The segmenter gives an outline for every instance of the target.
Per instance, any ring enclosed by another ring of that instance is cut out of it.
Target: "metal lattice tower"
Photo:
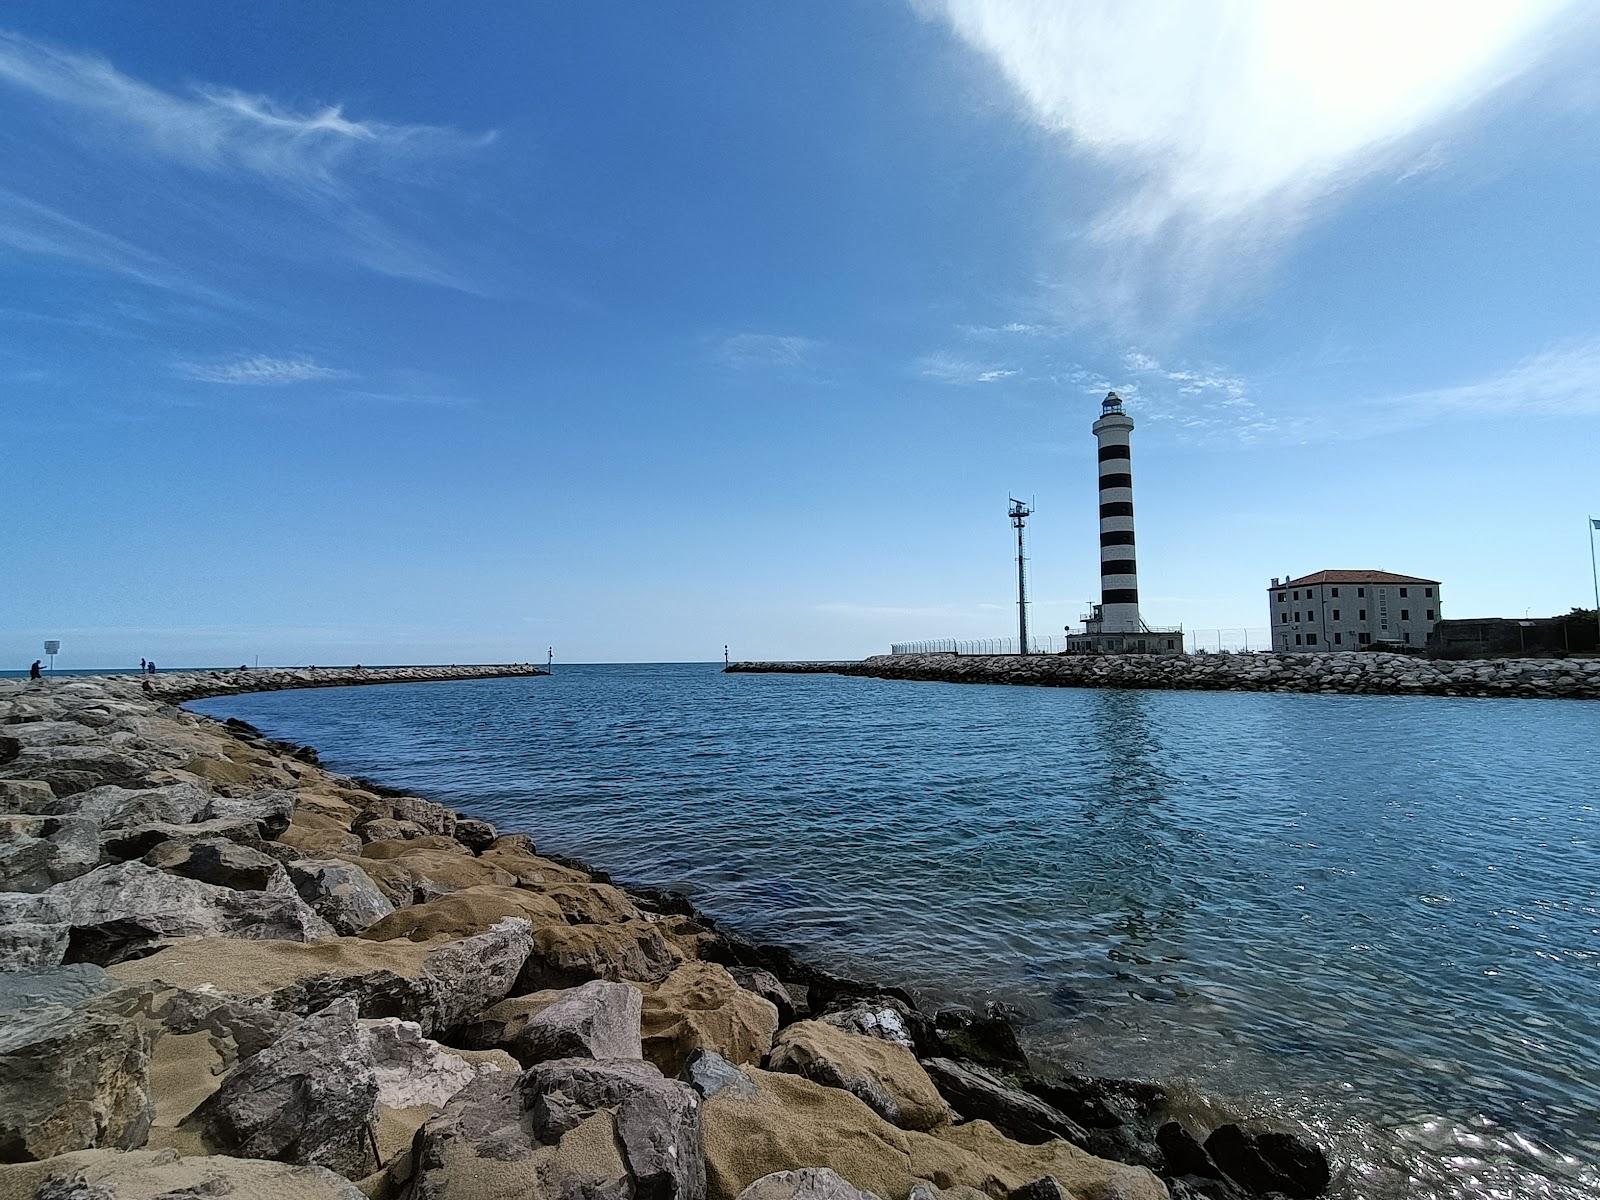
[[[1017,573],[1019,648],[1019,654],[1028,654],[1028,639],[1024,531],[1026,519],[1033,514],[1032,506],[1010,497],[1008,514],[1016,532],[1017,554]]]

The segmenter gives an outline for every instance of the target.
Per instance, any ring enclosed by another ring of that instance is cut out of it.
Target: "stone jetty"
[[[533,668],[400,668],[362,671],[261,671],[0,681],[0,1200],[150,1200],[205,1196],[403,1200],[1136,1200],[1320,1195],[1330,1182],[1324,1154],[1288,1131],[1250,1123],[1195,1129],[1170,1119],[1161,1087],[1138,1081],[1035,1074],[1003,1008],[923,1010],[906,991],[843,978],[726,930],[674,893],[616,887],[603,872],[538,851],[533,838],[422,798],[323,770],[314,751],[182,710],[174,701],[255,689],[531,675]]]
[[[1175,655],[1038,655],[974,656],[947,654],[874,656],[863,660],[816,662],[740,662],[726,668],[733,673],[823,673],[911,681],[1141,689],[1297,692],[1311,693],[1600,699],[1600,659],[1507,659],[1472,661],[1440,661],[1383,652],[1300,654],[1254,653]]]

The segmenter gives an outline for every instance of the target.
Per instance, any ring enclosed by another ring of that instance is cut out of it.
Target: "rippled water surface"
[[[681,886],[712,914],[835,966],[949,996],[1006,998],[1026,1010],[1030,1048],[1067,1066],[1166,1079],[1191,1096],[1301,1119],[1337,1147],[1346,1196],[1600,1197],[1600,843],[1596,843],[1600,704],[1585,702],[1103,691],[924,684],[817,676],[725,676],[713,665],[568,667],[549,678],[338,689],[224,698],[195,706],[319,748],[328,764],[447,801],[637,882]]]

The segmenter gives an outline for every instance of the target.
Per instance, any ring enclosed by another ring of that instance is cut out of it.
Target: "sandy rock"
[[[357,1031],[355,1003],[345,998],[306,1018],[272,1045],[240,1064],[189,1119],[219,1153],[325,1167],[349,1178],[359,1178],[377,1168],[368,1128],[376,1115],[378,1084],[373,1064]]]
[[[452,1043],[474,1050],[502,1049],[509,1047],[528,1021],[566,995],[570,989],[548,989],[537,992],[508,996],[451,1030]]]
[[[646,994],[642,1008],[644,1054],[666,1074],[677,1076],[695,1050],[711,1050],[733,1064],[759,1062],[771,1047],[778,1025],[778,1012],[774,1004],[741,987],[722,965],[687,960]]]
[[[453,838],[458,818],[454,809],[416,797],[403,796],[380,799],[375,798],[372,807],[382,805],[393,818],[419,825],[429,834]]]
[[[404,1109],[424,1105],[443,1107],[459,1090],[486,1073],[518,1070],[517,1062],[508,1055],[498,1055],[498,1060],[481,1057],[471,1061],[423,1035],[418,1024],[394,1018],[360,1021],[358,1036],[373,1065],[378,1087],[377,1102],[387,1108]]]
[[[561,1138],[601,1111],[610,1112],[633,1194],[643,1200],[700,1200],[705,1195],[706,1183],[699,1096],[685,1084],[664,1078],[653,1066],[640,1060],[606,1061],[567,1059],[538,1064],[526,1072],[520,1081],[523,1104],[532,1112],[534,1133],[544,1142]]]
[[[307,858],[288,862],[285,866],[289,879],[302,899],[340,935],[358,935],[394,911],[393,905],[360,866],[344,860]]]
[[[75,1007],[44,1005],[8,1014],[0,1026],[0,1162],[20,1162],[95,1147],[127,1149],[142,1145],[155,1113],[148,1087],[150,1033],[139,1020],[120,1014],[117,1004],[101,995]]]
[[[1005,1138],[984,1121],[940,1128],[936,1134],[903,1130],[884,1121],[850,1093],[795,1076],[743,1068],[756,1090],[751,1096],[726,1088],[704,1102],[703,1114],[709,1200],[734,1200],[745,1187],[768,1174],[825,1163],[856,1187],[883,1197],[905,1197],[918,1182],[930,1181],[940,1189],[971,1188],[1001,1200],[1012,1190],[1047,1174],[1059,1178],[1077,1200],[1168,1200],[1166,1187],[1149,1171],[1092,1157],[1059,1140],[1043,1146],[1025,1146]]]
[[[668,975],[681,959],[651,923],[640,920],[611,925],[544,926],[533,931],[534,946],[519,987],[522,991],[575,986],[591,979],[626,980],[655,983]]]
[[[818,1167],[776,1172],[753,1182],[739,1194],[738,1200],[881,1200],[854,1187],[831,1169]]]
[[[415,823],[384,817],[379,817],[359,823],[354,830],[365,843],[408,841],[427,836],[427,831]]]
[[[160,755],[135,752],[112,746],[98,745],[68,746],[32,746],[23,749],[10,761],[0,765],[0,775],[10,778],[45,781],[57,797],[71,796],[107,784],[127,786],[136,783],[167,764]]]
[[[641,1057],[640,1025],[641,999],[638,989],[626,984],[595,980],[570,990],[531,1016],[505,1047],[525,1066],[550,1059],[573,1058],[612,1059],[636,1059]]]
[[[498,837],[492,847],[477,856],[479,862],[493,866],[508,873],[519,886],[532,887],[563,883],[585,884],[593,881],[588,874],[536,855],[515,841],[520,835]]]
[[[413,848],[386,859],[361,856],[357,861],[389,899],[398,907],[426,902],[459,890],[481,886],[514,886],[514,877],[479,858],[473,856],[456,842],[452,852],[409,843],[399,844]]]
[[[312,827],[300,821],[297,816],[277,837],[277,842],[310,856],[358,855],[362,844],[358,836],[345,829]]]
[[[537,893],[511,887],[486,885],[466,888],[427,902],[397,909],[367,929],[362,936],[372,940],[384,941],[403,937],[417,942],[440,936],[460,937],[484,931],[506,917],[522,917],[535,926],[565,924],[561,911],[553,901]]]
[[[144,953],[165,939],[210,935],[256,939],[283,939],[302,942],[332,936],[333,930],[285,885],[284,890],[244,893],[168,874],[138,862],[103,867],[54,888],[51,894],[65,901],[71,931],[67,954],[74,960],[110,964]]]
[[[261,891],[284,880],[284,872],[276,860],[259,850],[221,838],[212,837],[192,840],[170,840],[159,844],[143,856],[143,863],[164,871],[217,886],[238,890]]]
[[[358,938],[333,937],[308,944],[279,941],[246,941],[223,938],[189,938],[146,957],[116,964],[109,973],[125,982],[159,981],[192,990],[209,985],[226,995],[258,999],[273,1008],[303,1014],[318,1011],[343,996],[354,998],[363,1017],[395,1016],[417,1022],[428,1035],[457,1026],[509,995],[531,947],[527,923],[509,918],[483,934],[448,943],[374,942]]]
[[[640,910],[617,888],[608,884],[564,880],[534,884],[520,883],[523,888],[535,891],[551,900],[559,909],[568,924],[613,924],[641,918]]]
[[[366,1200],[362,1192],[350,1182],[322,1168],[218,1156],[182,1157],[170,1150],[142,1150],[130,1152],[91,1149],[0,1171],[0,1200],[146,1200],[187,1200],[192,1197],[232,1196],[240,1200]]]
[[[841,1030],[824,1022],[807,1020],[789,1026],[780,1033],[767,1062],[770,1070],[792,1072],[827,1086],[843,1088],[860,1099],[885,1120],[906,1129],[927,1130],[949,1122],[951,1113],[928,1075],[909,1050],[898,1044]]]
[[[452,838],[424,833],[417,837],[392,840],[369,840],[363,847],[360,857],[382,860],[390,860],[425,850],[467,856],[471,853],[466,847]]]
[[[1089,1134],[1079,1124],[1057,1108],[972,1063],[960,1063],[940,1057],[923,1060],[922,1065],[926,1074],[955,1111],[967,1119],[982,1119],[990,1122],[1009,1136],[1025,1142],[1036,1143],[1059,1137],[1081,1146],[1087,1142]]]

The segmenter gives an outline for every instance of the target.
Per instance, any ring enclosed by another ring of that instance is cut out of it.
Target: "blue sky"
[[[635,660],[857,656],[912,637],[1006,635],[1014,620],[1007,492],[1032,497],[1034,629],[1059,633],[1098,589],[1092,416],[1108,386],[1123,392],[1133,416],[1144,616],[1199,628],[1265,625],[1269,576],[1366,565],[1442,579],[1445,615],[1548,613],[1591,601],[1584,515],[1600,511],[1599,21],[1586,5],[1180,5],[1060,4],[1046,0],[584,7],[275,4],[168,3],[10,4],[0,25],[0,649],[24,666],[45,636],[63,639],[65,665],[514,659]]]

